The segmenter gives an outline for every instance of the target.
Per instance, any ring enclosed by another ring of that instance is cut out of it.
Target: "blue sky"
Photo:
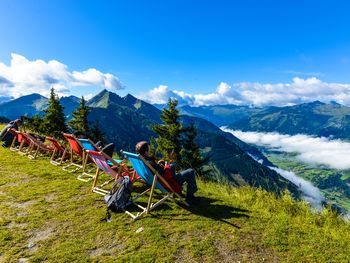
[[[160,95],[158,90],[153,91],[160,96],[174,94],[184,99],[201,103],[195,95],[205,95],[219,93],[221,85],[227,85],[221,95],[233,97],[232,93],[236,94],[232,100],[224,101],[217,99],[217,103],[247,103],[260,104],[256,100],[248,101],[242,94],[240,83],[275,85],[282,82],[286,90],[296,82],[292,78],[299,78],[306,81],[314,77],[313,85],[327,85],[320,93],[323,94],[330,84],[347,85],[350,81],[350,18],[348,14],[350,7],[349,1],[186,1],[123,1],[9,0],[1,0],[0,5],[0,63],[9,67],[12,53],[23,56],[29,61],[42,60],[46,62],[56,60],[66,66],[69,72],[83,72],[92,67],[102,74],[109,73],[119,79],[125,88],[116,92],[122,95],[128,93],[142,96],[151,101],[152,95],[146,92],[156,88],[167,91]],[[104,88],[94,82],[84,86],[72,85],[67,89],[71,94],[80,95],[92,94]],[[299,91],[289,102],[304,101]],[[347,104],[349,99],[344,94],[338,101]],[[335,90],[333,95],[326,98],[337,100]],[[12,79],[3,73],[0,78]],[[347,93],[348,89],[340,91]],[[2,95],[6,94],[2,88]]]

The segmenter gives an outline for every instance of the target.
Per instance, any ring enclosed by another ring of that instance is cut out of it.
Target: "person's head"
[[[141,141],[136,144],[135,149],[136,153],[141,154],[139,155],[145,156],[145,155],[147,156],[149,152],[149,144],[145,141]]]
[[[18,127],[22,125],[23,123],[21,119],[16,119],[15,122],[16,123]]]

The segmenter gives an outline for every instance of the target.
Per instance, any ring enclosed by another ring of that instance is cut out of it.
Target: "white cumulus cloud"
[[[298,104],[318,100],[324,102],[334,101],[344,105],[350,105],[350,84],[338,83],[330,83],[324,82],[314,76],[306,79],[296,77],[289,83],[269,83],[247,82],[234,83],[232,86],[222,81],[216,88],[216,90],[210,93],[203,93],[189,94],[185,91],[173,91],[166,86],[162,85],[140,96],[151,103],[159,103],[157,101],[167,101],[169,97],[176,98],[184,103],[195,106],[205,105],[228,104],[265,106],[269,105],[280,106],[284,106]],[[167,89],[159,89],[162,87]]]
[[[35,92],[44,95],[48,95],[51,87],[55,88],[56,92],[61,95],[67,95],[72,87],[94,86],[114,90],[121,89],[122,85],[117,77],[109,73],[103,73],[96,69],[90,68],[84,71],[69,71],[66,65],[56,60],[45,61],[40,59],[34,60],[29,60],[23,56],[12,52],[10,66],[0,62],[0,95],[17,97]]]
[[[169,98],[178,100],[180,104],[192,104],[193,96],[182,91],[171,90],[165,85],[159,85],[159,86],[152,89],[146,93],[141,94],[139,97],[153,104],[166,104]]]
[[[331,168],[342,170],[350,169],[350,143],[339,140],[333,140],[323,137],[314,137],[300,134],[298,135],[285,135],[277,133],[247,132],[222,128],[225,131],[230,132],[244,142],[255,144],[283,152],[296,153],[298,159],[306,163],[317,165],[324,165]]]

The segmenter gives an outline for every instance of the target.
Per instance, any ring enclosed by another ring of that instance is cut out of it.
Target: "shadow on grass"
[[[194,214],[205,217],[225,223],[237,228],[241,228],[239,226],[232,223],[227,220],[233,218],[247,218],[251,217],[247,214],[251,211],[244,209],[238,208],[226,205],[220,204],[216,204],[217,200],[212,198],[204,197],[197,197],[195,203],[189,207],[187,209]]]
[[[189,207],[179,203],[179,205],[193,214],[204,217],[219,221],[239,229],[241,227],[228,221],[228,219],[237,218],[248,218],[251,216],[246,213],[250,213],[250,211],[245,209],[237,208],[231,206],[219,204],[214,204],[220,200],[206,197],[197,197],[196,202]],[[173,220],[183,220],[181,221],[190,220],[194,220],[187,218],[176,218],[177,215],[174,213],[172,217],[160,215],[156,215],[151,213],[154,217]],[[160,206],[159,205],[159,209],[171,209],[168,205]]]

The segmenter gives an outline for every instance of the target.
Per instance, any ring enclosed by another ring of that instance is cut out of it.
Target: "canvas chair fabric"
[[[63,134],[69,145],[70,151],[69,149],[70,159],[70,163],[62,168],[65,170],[73,173],[80,170],[84,171],[84,153],[83,149],[78,140],[74,135],[65,133]],[[77,178],[78,180],[85,181],[85,182],[91,180],[91,176],[90,179],[82,179],[80,175]],[[74,168],[76,169],[71,169],[72,166],[76,167]]]
[[[121,166],[122,160],[113,159],[108,156],[101,151],[86,150],[90,158],[91,158],[98,168],[94,179],[92,188],[92,192],[98,193],[104,195],[108,193],[109,191],[102,188],[104,187],[113,181],[115,181],[120,176],[123,169],[122,164]],[[101,172],[103,172],[111,176],[113,178],[97,186],[97,184],[98,180]],[[111,162],[112,166],[110,164]]]

